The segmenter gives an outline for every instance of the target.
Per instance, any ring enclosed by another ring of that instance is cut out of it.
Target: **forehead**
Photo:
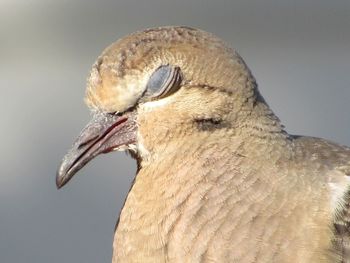
[[[202,48],[208,46],[209,43],[211,47],[218,46],[222,46],[223,42],[206,32],[186,27],[165,27],[161,28],[150,29],[129,35],[117,41],[106,48],[98,59],[96,65],[101,70],[112,70],[116,76],[121,77],[129,73],[130,70],[137,70],[142,71],[148,64],[157,59],[156,54],[159,56],[170,56],[177,52],[184,51],[187,49]],[[146,58],[153,57],[149,60]]]
[[[185,27],[166,27],[164,28],[157,28],[135,33],[121,39],[106,48],[98,58],[93,66],[88,80],[86,96],[86,101],[89,106],[105,111],[124,111],[135,104],[144,91],[148,80],[153,71],[162,64],[171,64],[179,66],[185,74],[192,74],[194,71],[193,64],[205,65],[197,62],[206,52],[210,60],[218,57],[214,54],[218,51],[225,53],[232,51],[220,40],[208,33],[198,30]]]

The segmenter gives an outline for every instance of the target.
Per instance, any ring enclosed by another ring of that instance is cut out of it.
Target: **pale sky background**
[[[350,146],[350,0],[254,0],[211,0],[126,0],[106,1],[0,0],[0,110],[1,114],[0,139],[0,262],[9,263],[27,262],[32,263],[111,262],[112,240],[115,223],[136,169],[134,161],[121,152],[98,157],[88,165],[62,190],[57,191],[55,185],[55,173],[61,159],[89,118],[89,112],[82,101],[88,72],[95,59],[105,47],[117,39],[136,30],[161,25],[186,25],[203,29],[218,35],[236,48],[251,69],[258,82],[261,93],[291,133],[311,135],[325,138]]]

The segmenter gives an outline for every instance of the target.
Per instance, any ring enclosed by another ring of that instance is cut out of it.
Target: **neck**
[[[283,130],[277,119],[266,109],[266,114],[251,118],[259,121],[252,122],[248,116],[238,129],[198,133],[193,137],[189,137],[162,145],[153,153],[154,158],[141,162],[139,171],[121,214],[114,241],[114,262],[165,262],[169,261],[182,262],[184,258],[190,262],[204,262],[203,258],[226,262],[228,253],[239,262],[253,262],[250,257],[257,257],[263,250],[267,259],[260,262],[267,262],[277,255],[284,259],[289,257],[291,262],[295,262],[294,251],[301,247],[312,251],[320,247],[319,229],[288,229],[291,221],[301,225],[308,226],[303,220],[322,218],[319,214],[308,215],[309,208],[293,199],[303,186],[303,182],[285,172],[293,157],[293,142]],[[266,226],[272,224],[280,230],[269,235]],[[319,257],[313,259],[310,251],[309,262],[320,262]],[[281,246],[289,247],[279,256]],[[256,107],[262,107],[259,112],[266,106],[257,102]],[[216,247],[228,247],[220,250],[220,255]],[[328,229],[320,231],[326,236]],[[282,205],[292,201],[292,206]],[[303,239],[307,231],[308,240]],[[318,192],[308,190],[308,194]],[[308,247],[309,243],[316,247]],[[314,238],[315,242],[308,242]],[[266,248],[271,245],[267,252]]]
[[[258,208],[253,211],[248,211],[249,206],[255,199],[266,198],[269,178],[265,178],[258,184],[260,174],[256,173],[257,165],[252,169],[247,160],[264,157],[267,151],[272,151],[266,147],[284,147],[286,137],[272,129],[273,132],[266,130],[266,134],[276,134],[267,136],[263,140],[276,140],[277,136],[282,143],[263,143],[261,138],[252,135],[257,127],[247,125],[245,136],[233,132],[221,131],[226,135],[228,134],[232,136],[223,140],[223,134],[219,131],[211,135],[205,132],[195,138],[187,138],[180,142],[170,143],[157,154],[157,158],[142,162],[134,184],[129,194],[122,212],[114,243],[114,257],[123,262],[122,258],[128,259],[131,255],[141,254],[144,260],[149,258],[151,262],[165,262],[167,257],[183,257],[186,250],[192,246],[197,245],[196,240],[200,235],[207,243],[212,237],[211,232],[220,224],[220,220],[227,214],[227,204],[231,207],[231,213],[237,215],[231,224],[245,214],[250,217],[260,212]],[[255,196],[250,201],[246,200],[246,196]],[[258,147],[252,147],[257,143],[262,144]],[[240,202],[239,206],[233,205]],[[248,185],[255,187],[243,187]]]

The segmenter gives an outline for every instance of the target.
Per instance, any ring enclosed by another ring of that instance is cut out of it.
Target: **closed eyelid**
[[[175,92],[180,85],[182,81],[182,76],[180,68],[169,65],[162,65],[156,69],[150,77],[146,87],[146,96],[156,98],[160,98]]]
[[[167,65],[163,66],[160,66],[151,76],[148,82],[147,87],[149,89],[159,89],[169,77],[169,74],[170,76],[172,70],[171,66]]]

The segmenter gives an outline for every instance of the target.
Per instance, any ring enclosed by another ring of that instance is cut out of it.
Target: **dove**
[[[170,26],[144,30],[122,38],[105,49],[93,66],[88,79],[85,101],[92,112],[93,117],[65,156],[58,170],[56,180],[57,187],[61,188],[85,165],[96,156],[116,150],[127,151],[137,161],[137,173],[119,217],[113,240],[113,262],[233,262],[237,263],[292,262],[350,262],[349,237],[350,215],[349,204],[350,148],[323,139],[289,134],[260,94],[256,81],[248,67],[238,53],[221,39],[205,31],[183,26]],[[119,168],[115,167],[115,175],[120,176]]]

